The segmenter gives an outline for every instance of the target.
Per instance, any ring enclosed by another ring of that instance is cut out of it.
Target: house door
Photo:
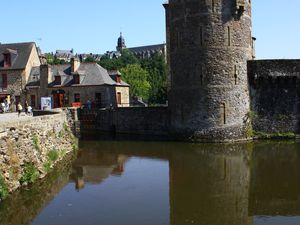
[[[64,94],[59,93],[55,93],[54,95],[53,93],[54,107],[55,108],[60,108],[64,106]]]

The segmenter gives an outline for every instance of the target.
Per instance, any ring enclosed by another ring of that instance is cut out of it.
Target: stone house
[[[0,44],[0,101],[2,101],[9,96],[12,104],[12,109],[15,109],[15,105],[20,101],[24,101],[27,94],[26,85],[32,72],[33,68],[41,66],[40,59],[38,51],[36,45],[32,42],[27,43]]]
[[[103,108],[112,107],[129,107],[129,85],[121,80],[121,74],[117,71],[109,72],[96,63],[81,63],[77,58],[72,58],[70,64],[60,65],[43,65],[33,68],[29,77],[29,81],[26,86],[30,93],[29,104],[34,108],[40,108],[41,101],[41,97],[52,97],[53,107],[55,108],[75,106],[79,107],[86,104],[90,101],[93,107]]]

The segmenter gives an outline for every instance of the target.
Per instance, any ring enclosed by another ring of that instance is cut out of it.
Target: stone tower
[[[116,46],[117,51],[120,51],[126,48],[125,39],[122,35],[122,31],[120,34],[120,37],[118,38],[117,47]]]
[[[166,10],[168,58],[170,74],[169,95],[170,123],[170,131],[183,139],[191,139],[195,141],[226,141],[241,140],[247,138],[247,114],[249,110],[249,98],[247,76],[247,60],[252,59],[253,48],[251,30],[251,0],[170,0],[164,6]]]

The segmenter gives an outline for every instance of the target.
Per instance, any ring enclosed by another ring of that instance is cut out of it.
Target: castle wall
[[[261,60],[257,61],[248,61],[249,82],[251,99],[251,109],[253,112],[253,122],[254,130],[268,132],[300,132],[300,60]]]
[[[171,115],[171,125],[170,130],[175,133],[182,134],[183,138],[192,138],[196,141],[223,141],[245,139],[246,135],[245,117],[249,110],[249,95],[247,81],[247,60],[252,59],[251,10],[251,4],[245,0],[244,11],[240,14],[236,9],[240,6],[233,0],[212,1],[196,0],[183,1],[169,0],[168,13],[169,49],[171,77],[171,89],[169,93],[169,103]]]
[[[167,137],[168,131],[168,108],[164,107],[127,107],[123,108],[118,108],[111,110],[79,110],[79,118],[81,125],[81,132],[83,137],[88,136],[96,131],[116,134],[133,135],[145,135],[150,137],[154,139],[155,136],[160,136],[158,139]]]

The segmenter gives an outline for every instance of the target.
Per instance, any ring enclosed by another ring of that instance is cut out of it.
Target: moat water
[[[97,225],[186,225],[190,224],[203,225],[300,225],[300,143],[288,142],[263,142],[239,144],[196,144],[174,143],[130,142],[110,142],[82,142],[77,157],[72,163],[61,165],[50,174],[46,179],[35,184],[26,190],[20,190],[0,204],[0,225]]]

